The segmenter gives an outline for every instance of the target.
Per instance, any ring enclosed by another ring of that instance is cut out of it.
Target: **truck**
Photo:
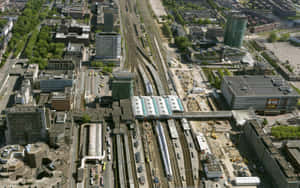
[[[234,181],[235,185],[240,186],[258,186],[260,183],[261,182],[259,177],[236,177]]]
[[[145,184],[145,177],[143,176],[142,175],[139,179],[140,184],[143,185]]]
[[[135,153],[135,158],[137,163],[141,162],[140,161],[140,152],[136,152],[138,153]]]
[[[100,181],[100,186],[104,186],[103,176],[100,176],[99,183]]]

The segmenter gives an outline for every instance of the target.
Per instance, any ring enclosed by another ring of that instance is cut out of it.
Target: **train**
[[[158,139],[160,150],[163,161],[164,166],[164,170],[166,175],[169,180],[172,180],[173,176],[173,174],[171,166],[170,158],[168,150],[168,146],[167,145],[165,136],[162,125],[161,124],[158,120],[157,122],[156,131]]]
[[[141,66],[140,64],[138,67],[138,69],[142,77],[143,81],[144,84],[146,89],[146,93],[148,96],[152,96],[154,94],[153,89],[153,87],[148,78],[145,72]]]
[[[150,82],[146,82],[146,94],[150,96],[154,95],[153,94],[153,88],[151,83]]]

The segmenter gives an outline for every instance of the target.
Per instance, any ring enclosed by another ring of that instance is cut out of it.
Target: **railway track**
[[[188,187],[193,187],[194,185],[193,175],[192,170],[192,166],[190,153],[188,147],[188,143],[186,141],[184,133],[181,127],[179,122],[176,119],[175,125],[176,123],[176,128],[178,133],[180,142],[183,150],[183,154],[185,166],[186,178],[186,182]]]
[[[152,161],[154,168],[151,170],[153,171],[152,174],[154,176],[159,177],[160,186],[164,188],[167,187],[169,187],[169,182],[165,175],[163,167],[163,163],[161,157],[158,143],[156,137],[155,129],[156,125],[154,121],[149,132],[152,138],[152,143],[150,149],[153,156],[151,163]]]
[[[147,159],[147,156],[145,160],[146,160],[145,167],[146,165],[147,180],[148,178],[149,185],[153,185],[153,176],[151,170],[152,169],[153,169],[150,164],[151,159],[150,155],[151,155],[150,151],[149,147],[150,149],[150,143],[148,142],[150,138],[147,136],[147,140],[145,140],[143,139],[144,148],[145,152],[146,150],[148,151],[148,155],[149,159]],[[142,136],[147,135],[147,129],[146,128],[145,123],[140,124],[142,125],[140,131]],[[137,126],[140,127],[140,125]],[[147,145],[146,147],[144,146]],[[145,155],[146,157],[146,152]],[[147,143],[144,143],[145,142]]]
[[[166,122],[161,122],[163,128],[165,133],[165,137],[167,142],[169,154],[170,155],[170,159],[173,172],[173,180],[175,187],[182,187],[182,184],[180,178],[179,169],[178,169],[176,157],[172,142],[167,127],[168,126]]]
[[[127,133],[128,135],[128,139],[129,151],[131,159],[130,161],[132,169],[134,182],[135,187],[138,187],[137,175],[136,171],[135,164],[133,157],[134,155],[133,148],[130,146],[133,146],[132,139],[131,140],[132,136],[132,131],[128,131]]]
[[[151,12],[149,9],[148,4],[146,0],[139,0],[139,8],[140,16],[143,17],[146,32],[149,36],[153,52],[153,58],[156,63],[158,69],[159,75],[163,84],[165,91],[168,95],[169,91],[167,79],[165,75],[164,69],[163,65],[164,66],[160,56],[160,52],[159,49],[157,49],[155,42],[155,38],[160,39],[160,35],[157,27]]]

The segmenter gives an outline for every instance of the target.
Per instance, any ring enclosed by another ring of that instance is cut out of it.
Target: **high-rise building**
[[[108,10],[104,11],[104,32],[113,32],[114,22],[114,16],[112,12]]]
[[[115,72],[117,73],[113,73],[113,79],[111,87],[112,87],[112,94],[113,100],[128,99],[132,96],[133,96],[133,90],[134,74],[129,72]]]
[[[47,133],[46,129],[47,125],[46,116],[46,112],[45,108],[33,106],[21,105],[23,106],[17,106],[6,109],[6,120],[7,122],[6,141],[9,144],[28,144],[40,141],[46,141]]]
[[[120,59],[121,55],[121,38],[120,34],[114,32],[110,33],[102,32],[96,35],[96,57],[102,59]]]
[[[247,17],[244,15],[237,12],[233,12],[228,16],[227,21],[224,36],[224,44],[228,45],[228,46],[240,48],[242,46],[244,34],[246,30],[247,22]]]
[[[114,31],[115,23],[118,18],[119,13],[118,8],[113,5],[109,6],[110,7],[104,6],[103,8],[104,24],[104,32],[112,32]]]

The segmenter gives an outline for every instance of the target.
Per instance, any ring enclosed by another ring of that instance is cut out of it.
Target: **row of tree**
[[[271,128],[271,135],[275,137],[277,139],[300,139],[300,127],[294,126],[276,126]]]
[[[212,86],[218,89],[220,89],[222,80],[224,76],[232,76],[232,73],[227,69],[217,69],[218,75],[216,75],[214,74],[212,69],[203,69],[206,75],[208,80]]]
[[[110,63],[104,64],[103,62],[99,61],[93,61],[91,64],[91,66],[96,67],[102,68],[102,72],[107,73],[112,73],[113,69],[113,68],[115,65],[114,63]]]
[[[279,41],[284,42],[284,41],[288,41],[290,37],[290,34],[288,33],[279,34],[275,32],[271,32],[268,38],[268,42],[272,42],[271,43]]]
[[[13,50],[15,51],[14,56],[15,56],[21,52],[25,45],[27,39],[27,35],[31,32],[33,28],[35,28],[40,21],[41,19],[39,16],[39,12],[41,9],[44,2],[44,0],[36,0],[34,1],[28,1],[23,12],[21,16],[18,17],[18,19],[14,25],[12,32],[12,38],[9,43],[8,47],[8,51],[12,51]]]

